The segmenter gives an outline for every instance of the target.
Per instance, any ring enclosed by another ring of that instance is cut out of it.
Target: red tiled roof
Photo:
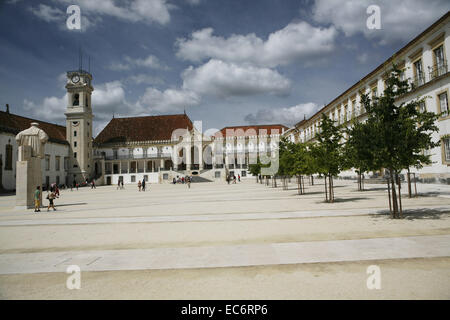
[[[114,143],[138,141],[170,140],[172,136],[172,132],[177,129],[187,129],[192,130],[193,126],[192,122],[186,114],[179,114],[175,115],[167,115],[151,116],[120,118],[113,118],[94,140],[94,144]]]
[[[226,127],[222,129],[215,134],[215,137],[236,136],[249,136],[271,134],[281,134],[285,131],[289,129],[289,128],[283,125],[277,124],[275,125],[260,125],[238,126]]]
[[[13,114],[8,112],[0,111],[0,131],[9,132],[13,134],[16,134],[30,127],[32,122],[36,122],[39,123],[39,128],[45,131],[49,137],[49,140],[52,142],[64,144],[69,144],[66,140],[66,127],[50,123]]]

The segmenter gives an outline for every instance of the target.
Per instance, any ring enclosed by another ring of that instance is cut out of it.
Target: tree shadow
[[[352,198],[338,198],[334,199],[334,203],[340,203],[351,202],[361,200],[370,200],[374,198],[362,197],[354,197]]]
[[[55,203],[55,206],[59,207],[70,206],[85,205],[89,204],[87,203],[75,203],[63,204],[59,204]]]
[[[450,210],[442,210],[426,208],[416,208],[412,209],[403,209],[403,219],[410,220],[420,220],[418,219],[436,220],[441,219],[442,216],[450,214]],[[390,217],[390,213],[388,209],[377,212],[381,214],[373,215],[372,214],[372,218],[386,218],[386,216]]]

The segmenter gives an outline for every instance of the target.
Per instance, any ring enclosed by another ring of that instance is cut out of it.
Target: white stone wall
[[[4,189],[13,190],[16,188],[16,163],[18,159],[18,147],[14,136],[16,135],[2,132],[0,135],[0,153],[2,156],[2,183]],[[66,172],[64,169],[64,158],[69,156],[69,146],[67,145],[49,142],[45,144],[44,155],[50,155],[50,170],[46,170],[45,163],[45,159],[42,159],[41,165],[42,169],[42,183],[45,184],[47,175],[49,178],[49,182],[52,183],[56,182],[56,177],[59,176],[60,184],[65,183]],[[13,147],[13,170],[5,170],[6,154],[6,146],[9,142]],[[56,156],[60,156],[60,169],[58,172],[55,167],[55,162]]]

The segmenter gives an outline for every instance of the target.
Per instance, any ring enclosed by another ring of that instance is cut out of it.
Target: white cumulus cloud
[[[301,104],[295,106],[284,108],[262,109],[253,114],[249,114],[245,117],[245,121],[250,124],[273,123],[273,124],[277,123],[284,124],[288,126],[292,126],[304,119],[305,115],[307,118],[314,114],[319,108],[317,104],[310,102],[309,103]]]
[[[200,62],[210,58],[217,59],[229,62],[242,63],[249,63],[260,66],[271,67],[288,64],[298,60],[315,59],[333,51],[335,39],[337,34],[336,29],[332,26],[325,28],[314,27],[305,22],[289,23],[287,26],[270,34],[266,40],[259,38],[255,34],[239,35],[234,34],[227,38],[213,35],[213,28],[206,28],[192,33],[190,39],[177,39],[176,43],[177,51],[177,56],[182,59],[196,62]]]
[[[289,92],[291,85],[290,81],[276,71],[268,68],[260,68],[252,66],[235,64],[213,59],[197,68],[191,66],[182,73],[183,84],[183,88],[187,90],[191,90],[204,95],[215,95],[220,97],[235,96],[244,96],[265,93],[284,95]]]
[[[148,87],[145,92],[144,95],[140,97],[136,105],[138,109],[144,110],[150,113],[161,113],[180,112],[189,107],[195,106],[200,104],[201,100],[200,96],[194,92],[180,89],[168,89],[161,91],[152,87]]]
[[[340,0],[316,0],[313,9],[313,19],[319,23],[332,24],[338,29],[344,32],[348,37],[359,33],[370,39],[376,40],[381,43],[393,42],[399,40],[407,41],[422,31],[440,17],[444,15],[450,8],[450,2],[447,0],[430,0],[426,1],[420,0],[348,0],[344,1]],[[375,5],[379,6],[381,13],[381,29],[368,29],[366,23],[369,16],[366,10],[371,5]]]

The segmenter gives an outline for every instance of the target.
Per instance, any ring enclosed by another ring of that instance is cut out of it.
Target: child
[[[55,212],[56,210],[56,209],[54,205],[54,202],[53,202],[55,198],[56,197],[54,192],[52,190],[47,196],[48,201],[49,199],[49,204],[47,209],[47,213],[49,210],[51,206]]]

